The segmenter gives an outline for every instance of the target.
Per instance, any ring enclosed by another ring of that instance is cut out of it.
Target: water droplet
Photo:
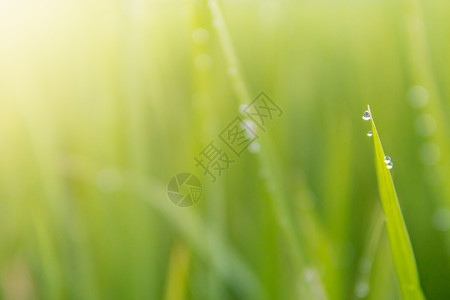
[[[391,162],[391,157],[387,156],[385,156],[384,160],[387,165],[389,162]]]
[[[362,119],[367,121],[371,119],[371,116],[369,111],[368,110],[364,112],[362,118]]]
[[[203,28],[196,28],[192,33],[192,38],[194,42],[201,44],[203,44],[207,42],[209,38],[209,33],[207,29]]]
[[[315,271],[311,268],[306,268],[304,271],[304,275],[306,279],[308,282],[312,282],[314,280],[315,276]]]
[[[255,123],[251,120],[247,119],[243,120],[242,119],[241,127],[242,129],[246,129],[255,130],[255,125],[256,127]]]
[[[392,161],[390,161],[387,163],[387,167],[389,170],[393,168],[393,164]]]
[[[371,137],[373,135],[372,131],[368,131],[367,136]]]
[[[370,288],[367,282],[363,281],[359,282],[357,284],[354,291],[356,296],[359,298],[364,298],[369,294],[370,290]]]
[[[286,15],[286,11],[284,7],[277,1],[271,0],[267,0],[269,1],[263,1],[263,4],[260,6],[259,11],[259,16],[263,25],[264,26],[268,29],[274,29],[274,28]]]
[[[239,110],[241,113],[245,113],[248,107],[248,106],[247,104],[243,104],[239,106]]]
[[[254,153],[256,153],[260,151],[260,144],[257,142],[252,142],[249,146],[248,148],[249,152]]]
[[[254,122],[250,120],[243,120],[241,124],[241,128],[245,130],[245,135],[247,139],[252,139],[256,137],[256,132],[255,134],[256,128],[256,126]]]
[[[409,89],[407,97],[409,102],[411,106],[416,108],[420,108],[424,107],[428,103],[429,97],[428,91],[422,86],[418,85],[419,86],[414,86]]]

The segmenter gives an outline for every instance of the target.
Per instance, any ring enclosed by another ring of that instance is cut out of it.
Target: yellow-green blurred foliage
[[[372,140],[365,136],[370,126],[360,118],[367,104],[371,105],[386,152],[394,159],[393,177],[416,257],[422,286],[428,299],[450,299],[450,170],[449,160],[450,6],[447,0],[322,0],[314,1],[262,0],[195,1],[97,0],[0,0],[0,293],[3,299],[352,299],[401,299],[382,219],[373,160]],[[260,151],[243,153],[213,184],[192,159],[239,113],[239,106],[252,100],[260,91],[265,91],[285,112],[266,132],[260,132]],[[204,188],[202,197],[194,207],[180,208],[171,203],[165,190],[171,177],[181,171],[197,174]]]

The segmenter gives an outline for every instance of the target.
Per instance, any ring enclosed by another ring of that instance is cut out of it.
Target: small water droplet
[[[385,156],[384,160],[387,165],[389,162],[391,162],[391,157],[387,156]]]
[[[418,85],[419,86],[414,86],[410,88],[407,95],[410,105],[416,108],[421,108],[426,106],[428,102],[429,98],[429,94],[427,90],[427,89],[422,86]]]
[[[241,113],[245,113],[248,107],[248,106],[247,104],[243,104],[239,106],[239,110]]]
[[[354,291],[355,295],[359,298],[364,298],[368,295],[370,291],[370,287],[368,283],[364,281],[360,281],[356,286]]]
[[[253,142],[249,145],[248,149],[250,153],[258,153],[260,150],[260,144],[257,142]]]
[[[203,44],[207,42],[209,38],[209,33],[207,29],[203,28],[196,28],[192,33],[192,38],[194,42],[201,44]]]
[[[362,118],[362,119],[367,121],[371,119],[371,116],[369,111],[368,110],[364,112]]]
[[[256,126],[254,122],[252,120],[244,119],[246,120],[242,120],[241,124],[241,128],[247,130],[249,129],[254,131],[255,130],[255,126]]]
[[[256,132],[255,134],[256,128],[256,126],[254,122],[250,120],[243,120],[241,124],[241,128],[245,130],[245,135],[247,139],[254,139],[256,136]]]
[[[304,275],[308,282],[310,282],[314,280],[315,276],[315,271],[311,268],[306,268],[304,272]]]
[[[389,170],[393,168],[393,164],[392,161],[390,161],[387,163],[387,167]]]
[[[368,131],[367,136],[371,137],[373,135],[372,131]]]

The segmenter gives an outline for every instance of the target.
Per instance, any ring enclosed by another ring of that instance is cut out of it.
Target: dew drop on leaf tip
[[[364,112],[362,118],[363,120],[367,121],[371,119],[371,116],[369,111],[368,110]]]

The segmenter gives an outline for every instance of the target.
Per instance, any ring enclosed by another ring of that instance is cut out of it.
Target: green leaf
[[[403,219],[397,196],[391,174],[384,160],[385,154],[374,122],[374,118],[369,106],[368,108],[370,112],[375,154],[375,163],[380,197],[385,217],[385,223],[388,235],[392,255],[402,294],[404,299],[412,300],[417,299],[425,299],[420,286],[419,278],[414,255],[407,229]]]

